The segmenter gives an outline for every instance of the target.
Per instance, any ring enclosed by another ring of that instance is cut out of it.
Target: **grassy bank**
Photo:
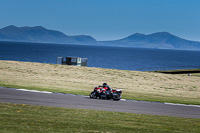
[[[182,133],[187,132],[191,132],[196,133],[200,131],[200,119],[196,119],[182,118],[162,116],[140,115],[128,113],[111,112],[101,111],[97,111],[81,109],[74,109],[55,107],[50,107],[38,106],[19,104],[12,104],[0,103],[0,132],[61,132],[120,132],[118,133],[127,132],[180,132]]]
[[[155,72],[169,74],[192,74],[192,76],[199,75],[200,75],[200,69],[180,69],[176,70],[170,70],[156,71]]]
[[[49,64],[34,63],[28,62],[6,61],[0,61],[0,86],[17,88],[21,88],[38,90],[69,93],[76,94],[87,95],[93,90],[94,86],[100,85],[104,82],[108,83],[111,87],[116,88],[123,88],[123,98],[139,100],[154,101],[166,102],[179,103],[192,104],[196,104],[200,105],[200,77],[196,76],[187,76],[187,74],[177,75],[166,74],[150,72],[128,71],[123,70],[107,69],[99,68],[83,67]]]

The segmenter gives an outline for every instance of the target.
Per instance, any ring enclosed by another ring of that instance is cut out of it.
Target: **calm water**
[[[147,49],[131,48],[110,47],[88,46],[71,45],[49,44],[44,44],[22,43],[4,42],[0,42],[0,60],[7,60],[24,61],[56,64],[56,58],[59,57],[73,56],[82,57],[88,58],[88,67],[97,67],[108,68],[128,70],[135,70],[145,68],[165,67],[176,66],[200,66],[200,51],[190,51],[168,50]]]

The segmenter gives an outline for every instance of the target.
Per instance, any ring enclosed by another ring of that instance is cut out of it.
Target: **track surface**
[[[89,97],[70,95],[59,94],[49,93],[32,92],[26,91],[22,91],[15,89],[11,89],[0,87],[0,102],[9,103],[28,104],[32,105],[53,106],[60,107],[77,108],[86,109],[101,110],[108,111],[125,112],[139,114],[159,115],[172,116],[178,117],[193,118],[200,118],[200,107],[191,106],[173,105],[166,104],[153,102],[149,102],[127,101],[116,101],[110,100],[90,99]]]

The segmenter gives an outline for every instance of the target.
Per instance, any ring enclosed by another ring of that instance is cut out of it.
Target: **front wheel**
[[[114,93],[112,98],[114,99],[112,100],[119,101],[121,98],[121,94],[117,93]]]
[[[112,99],[115,101],[119,101],[121,99]]]

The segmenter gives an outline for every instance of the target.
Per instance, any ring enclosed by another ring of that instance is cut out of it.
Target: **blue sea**
[[[115,69],[128,70],[150,70],[150,68],[155,70],[158,69],[174,69],[194,67],[200,67],[200,51],[194,51],[172,50],[151,49],[137,48],[114,47],[96,46],[70,45],[58,44],[29,43],[11,42],[0,42],[0,60],[4,60],[25,61],[32,62],[49,63],[56,64],[57,57],[62,57],[73,56],[77,57],[88,58],[88,67],[95,67]]]

